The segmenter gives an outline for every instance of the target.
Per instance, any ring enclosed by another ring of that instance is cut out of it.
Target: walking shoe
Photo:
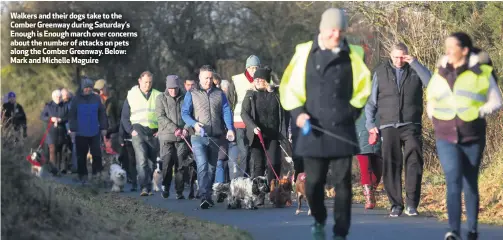
[[[142,189],[140,195],[141,196],[148,196],[149,192],[148,193],[147,189]]]
[[[150,196],[154,195],[154,192],[152,190],[148,190],[148,195]]]
[[[401,215],[403,210],[402,209],[400,206],[393,206],[391,210],[390,217],[399,217]]]
[[[210,205],[210,207],[212,207],[216,204],[214,202],[211,198],[206,200]]]
[[[181,200],[185,199],[184,195],[182,194],[177,194],[176,198],[177,200]]]
[[[167,199],[169,196],[169,192],[167,191],[163,191],[161,195],[162,195],[163,198]]]
[[[200,207],[202,209],[208,209],[210,207],[210,203],[208,201],[203,199],[201,202]]]
[[[460,236],[459,235],[456,231],[452,231],[447,233],[446,234],[444,238],[444,240],[461,240]]]
[[[415,216],[419,215],[416,208],[411,207],[407,206],[405,210],[405,214],[407,214],[409,216]]]
[[[324,229],[325,225],[317,222],[315,222],[311,227],[311,232],[315,240],[325,240],[325,231]]]
[[[188,198],[190,200],[194,199],[195,197],[193,193],[189,193]]]
[[[476,232],[468,232],[467,236],[467,240],[477,240],[478,238],[478,233]]]

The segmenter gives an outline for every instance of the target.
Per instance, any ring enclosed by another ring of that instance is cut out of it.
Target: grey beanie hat
[[[258,66],[256,67],[260,66],[260,60],[257,56],[253,55],[252,55],[248,57],[246,61],[246,68],[247,68],[254,66]]]
[[[94,82],[90,79],[86,77],[84,77],[83,79],[82,77],[81,84],[81,89],[89,88],[93,88],[94,84]]]
[[[178,82],[179,78],[177,75],[168,75],[166,78],[166,88],[179,88]]]
[[[346,30],[348,25],[347,17],[346,17],[345,13],[342,9],[334,8],[329,8],[322,14],[320,24],[320,29],[335,29]]]

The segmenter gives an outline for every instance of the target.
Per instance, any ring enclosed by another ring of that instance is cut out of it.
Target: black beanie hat
[[[255,73],[254,74],[254,79],[258,78],[265,79],[267,81],[269,81],[271,78],[271,72],[272,70],[268,67],[265,67],[257,69]]]

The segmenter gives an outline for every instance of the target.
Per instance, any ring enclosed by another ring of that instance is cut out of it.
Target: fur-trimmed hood
[[[476,66],[484,64],[492,65],[492,63],[489,56],[487,52],[481,50],[475,49],[475,51],[470,52],[470,54],[468,62],[468,68],[470,69]],[[445,54],[438,59],[436,66],[438,68],[446,68],[448,63],[448,58]]]

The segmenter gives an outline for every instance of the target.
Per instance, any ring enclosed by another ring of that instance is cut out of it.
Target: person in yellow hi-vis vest
[[[152,88],[152,79],[153,75],[149,71],[145,71],[140,75],[139,84],[131,88],[128,92],[126,101],[124,102],[121,119],[123,125],[126,132],[132,136],[132,142],[136,160],[136,166],[139,184],[141,189],[141,196],[152,195],[152,179],[153,173],[152,168],[155,164],[158,153],[159,145],[157,137],[158,125],[158,121],[155,113],[156,99],[161,93],[157,90]],[[136,189],[135,179],[132,179],[133,183],[133,190]]]
[[[335,226],[333,230],[335,239],[346,239],[350,226],[352,193],[351,186],[351,170],[352,156],[359,152],[355,127],[355,123],[371,92],[371,75],[364,62],[363,47],[348,44],[343,32],[347,29],[347,18],[341,9],[331,8],[323,13],[319,28],[320,32],[312,41],[297,45],[295,53],[282,78],[280,86],[280,100],[284,109],[291,112],[293,118],[302,132],[297,139],[294,150],[295,154],[303,158],[306,177],[306,193],[311,212],[315,220],[311,230],[315,239],[325,239],[325,232],[324,228],[327,217],[327,211],[324,202],[324,187],[329,166],[332,168],[332,178],[336,193],[334,207]]]
[[[502,107],[502,95],[495,79],[491,62],[487,54],[474,47],[471,39],[467,34],[459,32],[450,35],[445,41],[445,55],[439,60],[437,68],[428,85],[426,93],[427,103],[427,112],[434,126],[438,156],[444,172],[447,186],[447,206],[450,229],[452,230],[445,235],[446,240],[460,240],[460,229],[462,208],[461,195],[463,189],[464,191],[468,230],[467,238],[462,239],[474,240],[478,238],[477,227],[479,208],[478,177],[481,161],[486,143],[486,122],[485,117],[495,112]]]

